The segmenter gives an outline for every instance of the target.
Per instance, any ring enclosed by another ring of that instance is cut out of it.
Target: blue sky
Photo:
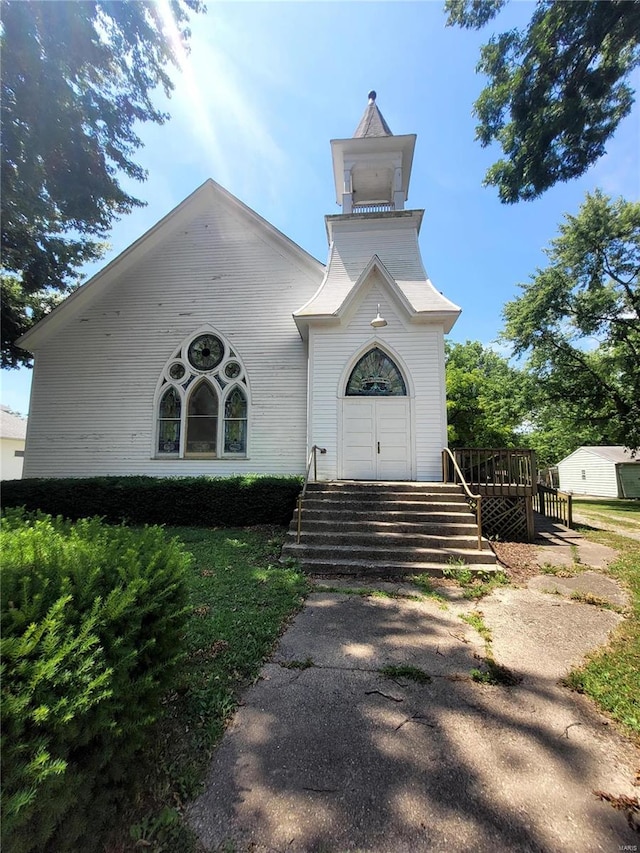
[[[475,71],[480,47],[492,30],[501,31],[528,21],[534,3],[512,2],[484,32],[470,32],[447,27],[441,2],[359,2],[209,3],[209,13],[192,18],[191,50],[181,73],[175,72],[176,89],[167,107],[173,118],[163,126],[142,126],[143,147],[137,158],[150,175],[145,184],[123,184],[149,204],[118,223],[111,234],[111,247],[103,262],[86,269],[90,276],[136,239],[210,176],[323,262],[327,252],[323,215],[336,213],[329,139],[351,137],[366,105],[368,90],[376,89],[378,106],[395,134],[416,133],[418,137],[407,207],[426,209],[420,238],[423,258],[431,280],[464,311],[449,338],[454,341],[479,340],[486,344],[495,340],[501,328],[501,307],[545,260],[544,251],[565,213],[576,213],[586,192],[599,186],[610,195],[640,200],[640,109],[636,105],[608,147],[607,154],[580,180],[556,186],[537,201],[508,206],[499,203],[495,189],[482,187],[483,175],[500,152],[474,142],[475,122],[471,109],[484,81]],[[28,409],[30,370],[2,371],[2,403],[25,414]],[[640,89],[640,75],[634,76],[635,89]]]

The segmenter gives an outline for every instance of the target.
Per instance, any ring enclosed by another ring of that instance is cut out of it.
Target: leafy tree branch
[[[640,62],[640,2],[636,0],[610,0],[603,2],[588,0],[538,0],[527,28],[494,35],[482,49],[477,69],[489,79],[475,104],[474,111],[479,120],[475,136],[484,147],[498,142],[504,154],[487,172],[485,184],[497,187],[500,199],[506,203],[536,198],[554,184],[581,176],[605,152],[607,143],[624,117],[630,113],[635,94],[628,82],[632,71]],[[447,25],[481,29],[506,5],[506,0],[446,0]]]
[[[15,367],[31,359],[15,342],[51,305],[78,285],[82,265],[101,256],[108,233],[115,219],[144,204],[121,187],[120,175],[141,182],[146,174],[133,157],[142,143],[135,129],[142,122],[163,123],[169,116],[152,105],[152,93],[158,86],[169,96],[173,86],[167,69],[179,62],[159,4],[145,0],[93,0],[54,2],[8,0],[2,4],[1,54],[2,86],[1,236],[3,269],[7,277],[2,289],[2,367]],[[171,12],[178,39],[185,44],[189,36],[188,13],[204,10],[201,0],[171,0],[166,6]]]

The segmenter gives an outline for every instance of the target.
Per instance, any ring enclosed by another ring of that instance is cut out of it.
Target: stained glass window
[[[386,354],[376,347],[367,352],[356,364],[347,383],[346,396],[407,396],[406,386],[400,370]]]
[[[222,361],[224,353],[224,343],[216,336],[208,333],[199,336],[191,343],[188,349],[187,354],[189,362],[198,370],[208,371],[214,369]]]
[[[186,339],[165,364],[157,387],[156,432],[155,455],[162,456],[173,455],[177,457],[199,456],[217,459],[231,456],[246,455],[248,440],[248,384],[245,370],[240,358],[221,337],[210,331]]]
[[[239,387],[235,387],[228,396],[225,403],[224,442],[224,453],[246,453],[247,417],[247,402],[245,394]]]
[[[161,399],[159,410],[158,452],[163,454],[168,453],[178,453],[180,444],[181,402],[179,394],[176,388],[170,387],[164,394]]]
[[[186,453],[209,454],[215,454],[217,447],[218,399],[216,392],[208,382],[204,381],[195,386],[189,398],[188,410]]]
[[[169,370],[169,374],[172,379],[177,380],[182,379],[185,375],[186,371],[184,365],[179,362],[175,362],[170,366]]]

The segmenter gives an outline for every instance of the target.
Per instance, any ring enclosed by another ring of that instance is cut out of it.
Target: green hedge
[[[36,510],[73,519],[98,515],[111,523],[154,524],[203,527],[266,524],[287,525],[291,519],[302,481],[300,477],[237,476],[226,478],[193,477],[189,478],[161,478],[137,476],[133,477],[100,477],[81,479],[32,479],[5,481],[2,490],[3,507],[23,506],[32,511]]]
[[[111,817],[114,798],[121,792],[152,723],[159,717],[162,697],[172,683],[188,618],[185,572],[191,559],[176,540],[168,541],[161,528],[131,529],[107,526],[95,518],[74,523],[40,514],[29,516],[11,509],[4,517],[0,540],[2,552],[2,602],[0,613],[2,664],[2,847],[15,853],[34,851],[88,851],[96,849],[100,830]]]

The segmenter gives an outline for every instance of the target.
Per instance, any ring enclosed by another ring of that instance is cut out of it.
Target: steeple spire
[[[392,132],[377,106],[376,101],[376,91],[372,90],[368,94],[368,104],[358,126],[353,134],[353,138],[365,138],[393,136]]]
[[[412,135],[394,136],[376,104],[376,92],[372,90],[368,95],[368,105],[352,138],[331,140],[337,204],[342,205],[342,213],[348,215],[356,213],[379,214],[403,210],[408,196],[408,188],[416,136]]]

